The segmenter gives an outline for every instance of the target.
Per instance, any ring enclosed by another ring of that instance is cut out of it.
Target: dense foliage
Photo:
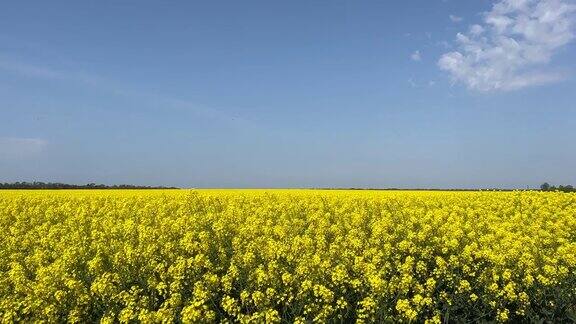
[[[540,190],[545,191],[552,191],[571,192],[576,192],[576,188],[575,188],[571,185],[559,185],[558,187],[551,185],[548,183],[544,183],[540,186]]]
[[[109,323],[137,321],[148,322],[259,322],[352,321],[365,322],[430,321],[546,321],[563,322],[575,319],[576,293],[576,195],[556,192],[417,192],[311,191],[95,191],[0,191],[0,318],[4,322],[22,321],[75,322],[98,321]]]

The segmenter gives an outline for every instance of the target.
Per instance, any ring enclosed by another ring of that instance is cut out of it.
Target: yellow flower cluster
[[[0,191],[0,322],[89,322],[195,323],[200,322],[372,322],[549,321],[562,322],[576,320],[576,195],[550,192],[483,192],[252,190],[150,190],[88,191]]]

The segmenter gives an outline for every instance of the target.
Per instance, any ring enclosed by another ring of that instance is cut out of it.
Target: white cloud
[[[5,158],[12,159],[16,159],[33,157],[41,153],[45,149],[48,144],[46,140],[35,138],[24,138],[4,137],[0,137],[0,157]]]
[[[457,23],[462,21],[464,19],[461,17],[453,15],[449,15],[449,19],[453,22]]]
[[[495,3],[490,11],[483,14],[483,23],[470,26],[467,32],[457,34],[456,41],[457,51],[445,53],[438,62],[439,67],[450,74],[454,81],[462,83],[471,89],[480,91],[511,90],[558,81],[564,78],[563,74],[549,71],[546,66],[557,51],[575,38],[574,30],[576,6],[573,2],[561,0],[500,0]]]
[[[416,61],[421,61],[421,55],[419,50],[417,50],[410,55],[411,60]]]

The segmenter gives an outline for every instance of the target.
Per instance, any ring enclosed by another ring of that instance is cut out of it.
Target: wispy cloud
[[[103,85],[108,83],[101,78],[81,73],[60,70],[45,66],[41,66],[27,63],[16,60],[0,55],[0,70],[6,71],[30,78],[36,78],[50,80],[69,81],[91,85]]]
[[[0,69],[5,70],[12,72],[29,77],[41,78],[50,79],[61,79],[62,75],[55,71],[47,68],[38,67],[17,62],[9,61],[4,58],[0,57]]]
[[[0,157],[7,159],[13,159],[28,158],[36,156],[46,149],[48,143],[46,140],[37,138],[30,138],[8,137],[0,137]]]
[[[410,55],[411,60],[416,61],[421,61],[421,54],[419,50],[417,50]]]
[[[469,27],[468,31],[456,34],[456,51],[445,53],[438,62],[439,67],[450,74],[454,81],[465,84],[469,89],[481,91],[512,90],[559,81],[566,77],[561,73],[553,72],[546,68],[555,53],[574,39],[574,31],[576,4],[562,0],[500,0],[495,3],[490,11],[483,14],[483,22]]]
[[[138,90],[126,85],[117,83],[112,80],[95,75],[79,72],[62,70],[46,66],[41,66],[27,63],[16,60],[0,55],[0,70],[6,71],[29,78],[41,79],[51,81],[57,81],[68,82],[94,88],[105,91],[113,95],[121,96],[165,108],[184,109],[193,111],[197,114],[204,117],[221,121],[239,126],[254,126],[251,122],[240,116],[234,115],[222,110],[193,103],[189,101],[161,94],[156,94]]]
[[[437,83],[433,80],[430,80],[426,82],[424,81],[416,81],[412,78],[409,78],[407,81],[411,88],[421,88],[432,87]]]
[[[454,15],[449,15],[449,19],[453,22],[458,23],[464,20],[462,19],[464,18]]]

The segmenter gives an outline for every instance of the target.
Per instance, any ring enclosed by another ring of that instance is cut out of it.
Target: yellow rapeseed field
[[[0,191],[0,321],[5,322],[185,322],[380,322],[539,321],[567,322],[576,320],[576,194],[524,192],[333,191],[297,190],[80,190],[76,191]]]

